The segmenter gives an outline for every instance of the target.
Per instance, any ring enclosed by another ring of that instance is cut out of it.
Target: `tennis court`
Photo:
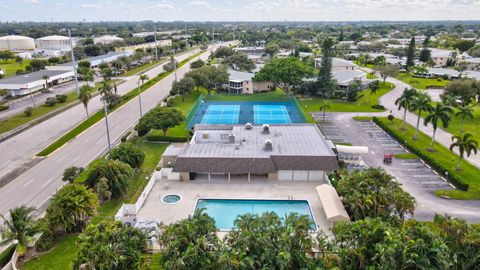
[[[240,105],[209,105],[201,121],[202,124],[238,124],[238,122],[240,111]]]
[[[288,124],[292,123],[289,113],[285,105],[254,105],[254,124]]]
[[[187,124],[187,129],[193,129],[195,124],[244,124],[248,123],[257,124],[280,124],[303,123],[305,120],[300,111],[293,103],[288,101],[284,102],[249,101],[202,101],[196,109],[190,120]]]

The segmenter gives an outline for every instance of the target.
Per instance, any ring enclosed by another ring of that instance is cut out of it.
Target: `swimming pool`
[[[195,209],[200,209],[204,208],[205,213],[206,213],[215,220],[216,227],[221,231],[230,230],[234,227],[234,220],[240,215],[249,213],[252,214],[261,214],[267,212],[274,212],[281,218],[283,218],[289,214],[295,212],[299,214],[308,216],[312,222],[311,229],[315,231],[316,227],[314,220],[308,201],[304,200],[254,200],[232,199],[198,199]]]
[[[187,125],[187,128],[192,129],[195,124],[244,124],[248,123],[257,124],[282,124],[301,123],[305,122],[303,115],[293,103],[289,101],[279,102],[250,101],[232,102],[210,101],[203,101],[198,107],[190,121]]]

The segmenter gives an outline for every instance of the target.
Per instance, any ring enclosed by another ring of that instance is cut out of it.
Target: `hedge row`
[[[0,269],[4,267],[11,259],[14,253],[16,248],[16,244],[13,244],[7,248],[1,253],[0,254]]]
[[[148,141],[157,142],[187,142],[189,138],[185,137],[174,137],[170,136],[154,135],[149,135],[145,137]]]
[[[449,169],[432,157],[429,154],[426,150],[417,147],[404,140],[404,139],[400,132],[392,128],[376,117],[373,117],[373,121],[380,127],[388,133],[413,153],[423,160],[428,164],[436,171],[443,176],[448,171],[448,180],[453,184],[459,189],[464,191],[468,191],[469,184],[465,182],[461,176],[454,170]]]

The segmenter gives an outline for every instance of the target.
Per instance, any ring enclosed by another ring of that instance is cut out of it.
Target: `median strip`
[[[87,129],[92,126],[99,121],[104,118],[104,114],[103,110],[100,110],[88,118],[54,142],[48,146],[43,150],[36,155],[39,156],[47,156],[65,144],[73,139]],[[174,72],[174,70],[170,71],[164,72],[153,78],[148,81],[140,87],[140,92],[143,92],[166,77]],[[119,108],[138,95],[137,89],[134,89],[122,96],[122,102],[108,112],[109,114]],[[205,51],[201,51],[181,61],[177,66],[177,69],[181,67],[196,57],[202,54]]]

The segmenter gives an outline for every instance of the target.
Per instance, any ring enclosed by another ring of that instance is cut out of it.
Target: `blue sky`
[[[250,21],[287,20],[291,21],[300,20],[328,21],[335,20],[343,21],[350,20],[480,20],[480,0],[222,0],[94,0],[81,1],[67,0],[0,0],[0,21],[78,21],[82,20],[91,21],[116,21],[139,20],[171,21],[176,20],[201,21]]]

